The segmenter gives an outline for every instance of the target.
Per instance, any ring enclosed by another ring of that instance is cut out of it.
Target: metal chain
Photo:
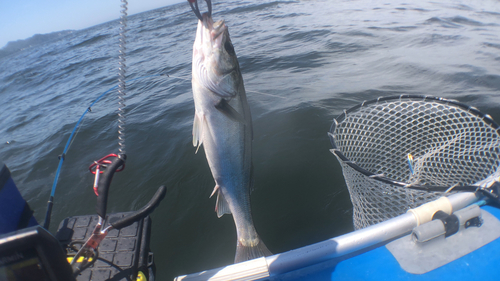
[[[127,0],[121,0],[121,12],[120,23],[119,42],[120,40],[119,49],[119,75],[118,96],[119,100],[118,117],[118,136],[119,154],[126,154],[125,147],[125,111],[126,103],[125,105],[126,87],[125,79],[126,69],[126,60],[125,56],[126,46],[126,35],[125,35],[127,24],[127,7],[128,3]]]

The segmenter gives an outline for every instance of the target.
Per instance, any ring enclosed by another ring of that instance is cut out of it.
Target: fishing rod
[[[100,100],[109,93],[119,87],[117,84],[106,91],[93,101],[87,108],[81,116],[74,127],[67,141],[64,149],[61,155],[59,155],[59,162],[52,188],[51,192],[47,206],[47,209],[43,226],[45,229],[49,229],[54,197],[59,177],[65,157],[80,124],[84,118],[87,113],[92,111],[92,107]],[[149,75],[136,78],[125,81],[128,82],[132,82],[136,80],[140,80],[148,78],[165,76],[170,77],[168,74],[159,74],[155,75]]]

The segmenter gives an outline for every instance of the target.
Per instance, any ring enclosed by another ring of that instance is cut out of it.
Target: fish
[[[193,146],[197,148],[195,154],[202,145],[213,177],[215,182],[215,186],[210,197],[217,194],[216,206],[215,210],[219,218],[225,214],[232,214],[237,234],[237,244],[235,258],[235,263],[264,256],[269,256],[271,253],[258,235],[253,223],[250,205],[250,190],[253,184],[252,151],[252,141],[253,137],[252,120],[239,63],[224,20],[214,22],[212,18],[210,1],[206,1],[210,12],[201,14],[198,9],[191,6],[199,19],[193,48],[192,67],[192,88],[195,107],[195,114],[193,124]]]

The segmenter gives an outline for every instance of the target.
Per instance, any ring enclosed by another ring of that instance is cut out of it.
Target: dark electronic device
[[[47,281],[67,281],[75,280],[72,270],[66,259],[66,254],[56,238],[46,230],[40,226],[34,226],[0,236],[0,281],[30,281],[34,280]]]

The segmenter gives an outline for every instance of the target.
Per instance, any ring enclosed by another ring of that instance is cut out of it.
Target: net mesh
[[[353,217],[354,227],[358,229],[390,219],[444,194],[442,192],[432,192],[410,189],[407,185],[452,187],[458,185],[472,185],[495,173],[500,164],[500,138],[498,125],[493,122],[489,116],[482,114],[475,109],[456,102],[443,99],[419,96],[401,96],[384,98],[363,103],[345,112],[337,118],[332,126],[330,135],[334,149],[332,150],[341,164],[353,206]],[[414,158],[410,166],[409,154]]]

